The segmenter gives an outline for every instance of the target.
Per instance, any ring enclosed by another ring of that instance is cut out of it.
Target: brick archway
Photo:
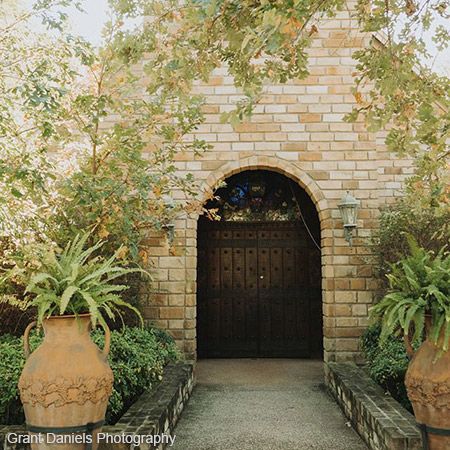
[[[273,157],[255,155],[239,160],[226,163],[208,176],[203,185],[204,198],[205,202],[215,190],[224,180],[237,173],[249,170],[266,170],[280,173],[293,180],[309,195],[315,206],[320,220],[321,236],[321,251],[322,295],[323,318],[324,360],[328,361],[334,359],[334,317],[329,317],[329,309],[325,306],[333,301],[332,292],[328,291],[329,282],[332,278],[332,272],[326,267],[330,262],[329,257],[331,253],[332,239],[332,215],[328,202],[316,182],[304,171],[292,162]],[[192,225],[197,229],[198,217],[195,217]],[[195,266],[197,267],[197,256]]]
[[[327,221],[331,218],[331,213],[327,201],[318,185],[308,174],[293,163],[275,157],[261,156],[255,155],[243,159],[227,163],[209,175],[203,185],[204,199],[208,198],[211,192],[213,192],[220,183],[234,174],[247,170],[269,170],[280,173],[295,181],[302,188],[306,191],[314,203],[318,212],[321,224],[322,232],[327,225]]]

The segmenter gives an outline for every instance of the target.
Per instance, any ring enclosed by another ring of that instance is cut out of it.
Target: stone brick
[[[351,305],[334,305],[334,315],[337,317],[344,317],[351,316],[352,314],[352,309]]]
[[[339,327],[357,327],[358,325],[358,320],[357,318],[349,317],[339,317],[337,318],[336,319],[336,326]]]
[[[305,150],[306,150],[306,143],[304,142],[286,142],[288,143],[284,143],[281,145],[281,149],[284,151],[290,151],[301,152]]]
[[[184,262],[182,257],[160,257],[158,261],[158,267],[163,268],[184,268]]]
[[[338,303],[352,303],[356,302],[357,296],[358,295],[354,292],[350,291],[336,291],[335,294],[335,301]]]
[[[366,280],[364,279],[351,279],[350,282],[350,288],[354,290],[360,290],[365,289],[366,285]],[[359,301],[359,296],[358,299]]]
[[[367,306],[358,304],[359,305],[352,305],[352,316],[367,316],[368,311],[367,310]]]
[[[168,296],[169,295],[165,294],[156,293],[151,296],[150,301],[151,305],[156,306],[167,306],[168,302]]]
[[[342,351],[357,352],[359,349],[359,339],[357,338],[341,338],[336,341],[336,351]]]
[[[346,278],[336,278],[334,281],[334,286],[336,290],[348,290],[350,286],[350,280]]]
[[[298,155],[298,159],[305,161],[318,161],[322,160],[322,154],[318,152],[303,152]]]
[[[183,269],[169,269],[169,280],[177,281],[181,281],[185,279],[186,275],[186,271],[183,267]]]
[[[368,304],[372,303],[373,299],[373,291],[363,291],[357,293],[358,301],[360,303],[368,303]]]
[[[184,308],[176,307],[162,307],[164,308],[160,308],[160,318],[163,319],[183,319],[184,317]]]
[[[171,294],[175,294],[182,293],[186,292],[186,283],[182,281],[166,281],[168,282],[163,282],[159,283],[160,289],[165,292],[167,292]]]
[[[339,338],[352,337],[354,337],[359,338],[362,334],[365,328],[361,327],[336,327],[335,330],[335,336]]]
[[[183,319],[179,319],[175,320],[170,320],[168,321],[168,325],[169,329],[174,330],[178,330],[183,329],[184,322]],[[174,337],[175,339],[175,336]]]
[[[311,122],[320,122],[322,117],[321,116],[320,114],[307,113],[305,114],[300,114],[300,122],[306,123]]]
[[[157,307],[144,307],[143,309],[143,313],[146,319],[158,319],[160,316],[160,311],[161,309]]]
[[[171,306],[184,306],[185,304],[185,294],[172,294],[168,296],[168,304]]]

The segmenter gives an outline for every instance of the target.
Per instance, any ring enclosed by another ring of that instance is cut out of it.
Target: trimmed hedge
[[[126,327],[121,330],[115,330],[111,332],[111,348],[109,356],[109,362],[114,374],[114,383],[112,395],[109,401],[106,416],[107,424],[114,424],[137,398],[143,392],[162,379],[163,368],[169,362],[179,359],[179,353],[173,340],[169,335],[161,330],[150,328]],[[0,424],[20,424],[24,422],[24,416],[17,385],[25,361],[23,353],[22,338],[9,335],[0,335]],[[95,330],[92,334],[92,338],[97,345],[103,348],[104,336],[101,330]],[[31,348],[36,348],[42,341],[43,337],[39,334],[33,334],[30,339]]]
[[[409,362],[409,358],[406,352],[403,342],[399,337],[393,336],[389,336],[385,342],[381,344],[380,339],[381,327],[377,324],[366,329],[361,338],[362,350],[367,362],[367,367],[370,377],[385,390],[404,407],[412,413],[412,406],[408,398],[404,381]]]

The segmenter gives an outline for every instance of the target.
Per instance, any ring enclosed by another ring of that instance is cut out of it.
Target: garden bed
[[[326,367],[326,375],[328,388],[335,399],[351,422],[353,426],[371,450],[417,450],[422,449],[422,441],[420,432],[416,425],[414,417],[394,399],[383,391],[380,386],[375,383],[363,369],[349,363],[343,364],[329,363]]]
[[[126,433],[131,435],[154,436],[163,434],[171,435],[183,409],[191,394],[194,385],[193,364],[178,362],[171,363],[164,368],[163,380],[152,388],[142,394],[115,425],[103,427],[102,432],[117,436]],[[30,450],[29,445],[7,444],[6,439],[8,433],[26,433],[24,426],[0,426],[0,447],[4,450]],[[118,444],[101,444],[98,450],[122,450],[136,448],[131,444],[116,443]],[[164,444],[156,447],[149,444],[141,444],[140,449],[164,449]]]

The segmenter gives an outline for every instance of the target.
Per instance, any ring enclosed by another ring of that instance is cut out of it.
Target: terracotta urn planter
[[[43,436],[45,442],[31,444],[33,450],[55,449],[62,450],[71,450],[91,448],[96,449],[96,435],[100,430],[113,384],[113,374],[107,362],[110,340],[109,329],[105,335],[105,346],[102,352],[92,341],[90,335],[91,324],[89,314],[77,316],[56,316],[42,321],[45,335],[42,345],[30,354],[28,339],[30,330],[36,323],[29,324],[24,335],[24,344],[27,360],[19,381],[20,398],[23,404],[27,424],[31,437]],[[55,442],[56,437],[69,436],[80,438],[90,435],[93,441],[92,448],[84,443],[67,443]]]
[[[412,357],[405,378],[405,382],[409,398],[412,403],[416,420],[421,428],[424,444],[424,449],[433,450],[450,450],[450,351],[444,352],[438,347],[444,341],[442,333],[437,345],[427,339],[414,354],[408,342],[407,343],[408,352]]]

